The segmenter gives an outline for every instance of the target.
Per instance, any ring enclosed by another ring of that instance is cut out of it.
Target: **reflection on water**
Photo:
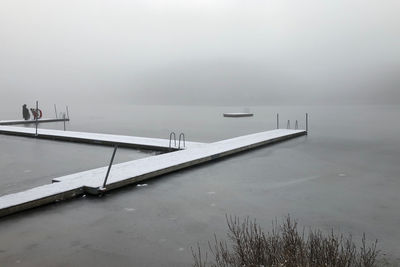
[[[72,120],[66,127],[72,130],[167,138],[171,131],[184,132],[188,141],[209,142],[275,128],[276,112],[280,113],[281,125],[299,120],[300,128],[304,127],[304,116],[307,111],[310,115],[310,131],[309,135],[154,179],[146,182],[147,186],[132,186],[111,193],[102,198],[89,197],[48,206],[4,219],[0,224],[0,262],[10,265],[18,261],[23,265],[70,265],[95,264],[99,266],[122,265],[151,266],[188,266],[191,262],[190,247],[199,242],[204,247],[215,231],[221,237],[225,232],[225,214],[256,217],[258,222],[268,227],[273,219],[290,213],[304,226],[317,226],[327,230],[332,227],[345,233],[351,232],[356,240],[364,231],[370,239],[378,238],[380,247],[395,258],[400,256],[400,234],[397,227],[400,222],[399,172],[400,142],[400,125],[394,123],[400,115],[400,108],[394,106],[332,107],[250,107],[254,117],[234,119],[222,117],[223,112],[241,112],[244,107],[118,106],[109,108],[107,113],[99,114],[96,107],[84,108],[70,106]],[[0,142],[4,149],[0,152],[2,176],[0,187],[2,193],[41,184],[54,176],[106,165],[112,152],[112,148],[5,136],[0,136]],[[116,160],[120,162],[152,155],[128,149],[118,151]],[[40,127],[62,129],[63,124],[44,124]]]

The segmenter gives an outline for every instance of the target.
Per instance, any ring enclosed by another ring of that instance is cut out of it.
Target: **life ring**
[[[36,119],[34,120],[42,118],[43,113],[42,112],[40,109],[36,109],[36,110],[32,108],[31,107],[31,111],[33,115],[33,119]]]
[[[41,110],[39,109],[37,110],[39,114],[38,119],[41,119],[43,114]]]

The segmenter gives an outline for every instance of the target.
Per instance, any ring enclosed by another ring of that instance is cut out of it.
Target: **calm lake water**
[[[190,248],[198,243],[205,248],[215,232],[221,238],[226,233],[225,214],[255,218],[267,231],[273,220],[289,214],[298,219],[300,226],[315,226],[327,231],[332,228],[345,234],[350,233],[358,241],[364,231],[369,240],[378,239],[379,248],[397,265],[400,257],[400,163],[400,106],[333,106],[329,107],[307,106],[286,107],[282,106],[248,107],[256,115],[251,118],[223,118],[222,112],[241,112],[245,107],[165,106],[108,106],[104,113],[104,107],[90,107],[70,106],[71,122],[66,126],[70,130],[165,138],[173,131],[185,133],[187,141],[210,142],[276,128],[275,116],[279,111],[282,127],[290,118],[292,126],[297,119],[300,127],[304,128],[304,116],[307,111],[310,115],[310,130],[309,135],[174,173],[148,181],[145,187],[132,186],[112,192],[101,198],[88,196],[43,207],[0,219],[0,266],[82,266],[90,264],[98,266],[189,266],[192,262]],[[0,135],[0,169],[0,196],[48,183],[55,177],[107,165],[112,152],[110,147],[51,141]],[[152,156],[155,152],[119,149],[115,161],[121,162]],[[3,110],[1,119],[15,119],[21,116],[19,110]],[[62,129],[63,123],[40,124],[41,128]],[[52,114],[52,105],[42,107],[44,112]]]

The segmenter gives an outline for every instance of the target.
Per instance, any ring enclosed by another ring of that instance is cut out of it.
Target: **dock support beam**
[[[112,165],[116,152],[117,151],[118,145],[116,145],[115,144],[114,149],[109,165],[105,178],[103,185],[101,189],[104,190],[105,190],[107,181]]]

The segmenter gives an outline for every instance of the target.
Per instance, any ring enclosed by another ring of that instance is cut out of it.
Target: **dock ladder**
[[[174,148],[176,148],[176,135],[175,132],[171,132],[169,136],[169,150],[172,150],[172,139],[174,142]],[[186,146],[185,136],[184,133],[180,133],[179,137],[178,146],[177,148],[180,149],[181,149],[181,140],[183,144],[183,148],[187,147]]]

